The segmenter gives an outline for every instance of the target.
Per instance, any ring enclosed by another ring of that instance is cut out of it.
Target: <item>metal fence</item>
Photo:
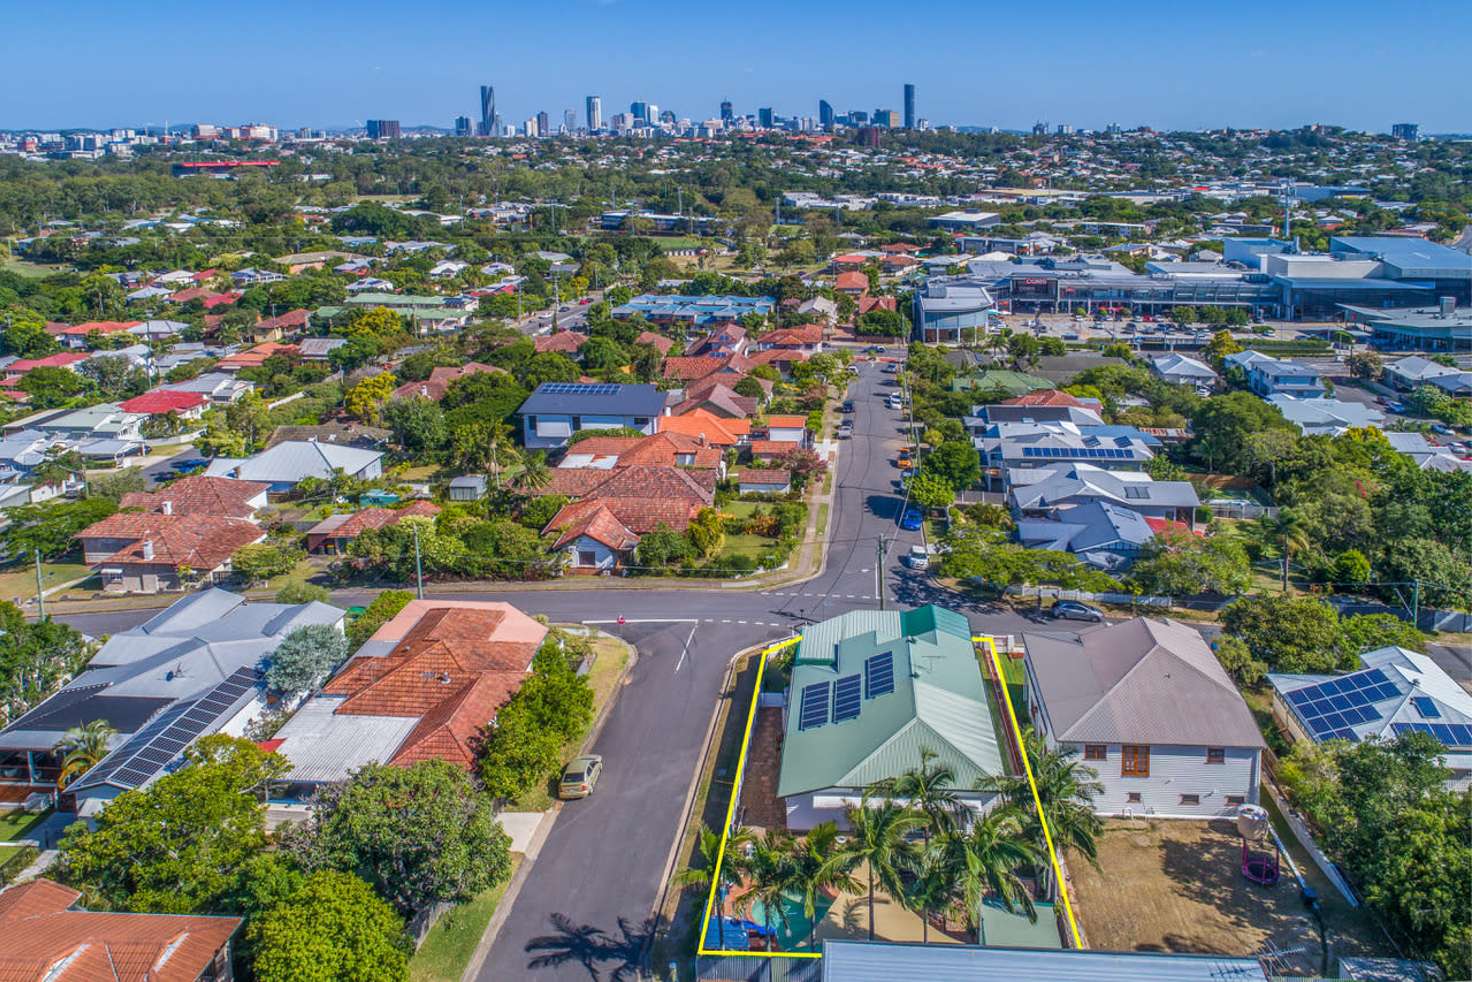
[[[1275,506],[1267,506],[1251,500],[1234,498],[1222,498],[1205,501],[1204,505],[1214,517],[1238,519],[1255,519],[1265,517],[1276,517],[1280,509]]]
[[[697,978],[705,982],[820,982],[822,975],[822,960],[817,958],[793,958],[779,956],[702,956],[697,961]]]

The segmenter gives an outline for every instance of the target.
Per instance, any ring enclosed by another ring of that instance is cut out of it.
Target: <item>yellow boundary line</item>
[[[1039,792],[1029,761],[1023,736],[1002,667],[994,638],[990,636],[973,636],[973,643],[986,646],[990,653],[998,685],[1003,695],[1009,718],[1017,743],[1048,851],[1050,860],[1076,948],[1083,949],[1083,944],[1079,934],[1066,883],[1046,819],[1043,813]]]
[[[800,642],[800,635],[771,645],[762,650],[751,701],[747,715],[731,799],[729,803],[705,909],[697,952],[698,956],[721,956],[813,959],[822,957],[821,952],[774,952],[710,949],[705,947],[737,802],[736,790],[741,787],[751,734],[768,656]],[[983,645],[988,649],[1022,758],[1025,772],[1049,852],[1049,856],[1076,948],[1083,948],[1066,884],[1046,820],[1042,812],[1040,795],[1028,760],[1021,730],[1006,682],[994,638],[990,636],[972,636],[972,644]]]

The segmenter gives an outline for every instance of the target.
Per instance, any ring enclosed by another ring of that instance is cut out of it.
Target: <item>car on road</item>
[[[900,527],[905,530],[910,531],[917,531],[921,529],[923,522],[923,517],[920,509],[912,506],[906,509],[900,520]]]
[[[591,298],[586,297],[579,300],[578,303],[579,305],[584,306],[588,305],[592,302]]]
[[[838,425],[835,432],[838,439],[847,439],[852,437],[853,431],[852,423],[844,422]]]
[[[864,349],[867,354],[882,354],[885,350],[884,346],[872,345]]]
[[[574,800],[584,798],[590,795],[596,786],[603,767],[603,758],[599,755],[580,755],[567,763],[558,785],[558,797],[563,800]]]
[[[920,571],[928,570],[930,563],[930,547],[923,545],[915,545],[903,556],[902,560],[906,566],[913,570]]]
[[[208,466],[209,461],[204,458],[189,458],[187,459],[172,461],[169,465],[170,469],[179,472],[183,472]]]
[[[898,368],[897,364],[890,362],[885,365],[883,371],[888,374],[895,374],[898,372]]]
[[[851,413],[855,412],[855,404],[853,400],[847,400],[842,403],[841,410],[844,413]]]
[[[1075,620],[1102,623],[1104,619],[1103,611],[1082,602],[1067,600],[1058,600],[1048,612],[1048,616],[1057,619]]]

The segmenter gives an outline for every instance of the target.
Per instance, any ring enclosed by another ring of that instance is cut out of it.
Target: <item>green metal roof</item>
[[[966,617],[944,608],[929,606],[909,611],[854,611],[805,628],[792,673],[778,790],[780,797],[832,788],[861,788],[918,766],[922,749],[931,749],[956,772],[958,788],[970,788],[977,778],[1003,773],[1004,767]],[[801,692],[807,686],[865,672],[866,659],[884,652],[893,653],[894,692],[870,698],[865,690],[857,718],[800,729]]]
[[[998,369],[990,369],[968,376],[964,376],[953,379],[951,387],[954,392],[971,391],[998,390],[1007,392],[1013,395],[1022,395],[1032,391],[1051,389],[1055,385],[1045,379],[1017,371]]]
[[[401,307],[434,307],[443,306],[448,302],[446,297],[430,295],[417,295],[382,293],[361,293],[347,298],[346,303],[356,306],[384,306],[392,308]]]

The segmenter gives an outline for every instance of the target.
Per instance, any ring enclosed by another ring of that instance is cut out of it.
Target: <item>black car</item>
[[[842,405],[840,410],[844,413],[851,413],[855,411],[855,403],[851,400],[847,400]]]

